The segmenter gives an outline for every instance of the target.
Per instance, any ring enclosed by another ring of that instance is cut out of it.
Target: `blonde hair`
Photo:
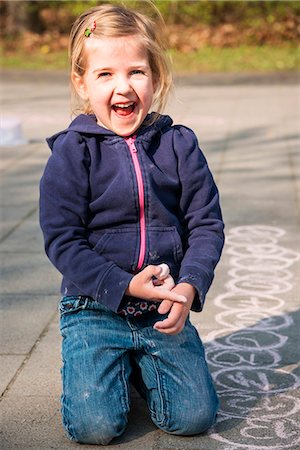
[[[153,103],[157,108],[157,112],[151,122],[153,123],[164,108],[172,85],[172,74],[169,61],[166,52],[166,47],[163,36],[163,20],[158,11],[155,21],[144,15],[129,9],[123,6],[106,4],[92,8],[87,11],[77,18],[71,30],[70,37],[69,54],[71,66],[71,78],[74,73],[82,77],[86,69],[85,44],[86,40],[85,31],[93,26],[95,21],[96,27],[92,33],[95,38],[119,37],[139,35],[148,53],[149,63],[156,86]],[[93,113],[89,101],[83,101],[78,95],[72,82],[71,83],[73,112],[89,114]]]

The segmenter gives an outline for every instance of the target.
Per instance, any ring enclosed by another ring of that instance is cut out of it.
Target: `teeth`
[[[134,106],[134,102],[130,102],[132,103],[122,104],[116,104],[113,106],[120,108],[127,108],[132,106],[133,104]]]

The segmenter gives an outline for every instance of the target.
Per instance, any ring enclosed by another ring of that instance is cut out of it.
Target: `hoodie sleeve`
[[[185,233],[184,237],[185,251],[180,270],[178,282],[186,282],[194,286],[197,293],[192,307],[193,311],[202,311],[206,294],[213,280],[215,267],[220,258],[224,242],[223,224],[219,201],[219,196],[217,188],[204,156],[199,147],[196,136],[189,128],[179,127],[174,130],[174,146],[178,159],[178,168],[182,191],[181,193],[180,206]]]
[[[63,276],[78,287],[78,293],[89,296],[102,303],[113,311],[117,311],[123,296],[132,276],[112,262],[107,260],[95,252],[90,246],[87,239],[87,229],[89,209],[89,167],[90,159],[88,150],[85,142],[77,132],[69,132],[56,137],[55,142],[48,140],[49,144],[52,148],[52,154],[49,159],[40,183],[40,223],[44,236],[46,252],[50,260]]]

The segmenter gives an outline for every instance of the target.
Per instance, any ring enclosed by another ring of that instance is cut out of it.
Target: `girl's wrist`
[[[134,293],[134,286],[133,288],[134,282],[134,276],[130,281],[125,291],[125,295],[130,296],[135,296]]]
[[[185,282],[182,282],[177,285],[176,286],[176,291],[180,294],[186,297],[188,301],[192,303],[196,294],[196,290],[195,287],[190,284]]]

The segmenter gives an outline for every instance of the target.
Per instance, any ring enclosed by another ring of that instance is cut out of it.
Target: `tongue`
[[[131,106],[124,108],[123,108],[116,106],[113,107],[114,111],[119,115],[123,116],[127,116],[131,114],[132,113],[134,109],[134,105],[131,105]]]

